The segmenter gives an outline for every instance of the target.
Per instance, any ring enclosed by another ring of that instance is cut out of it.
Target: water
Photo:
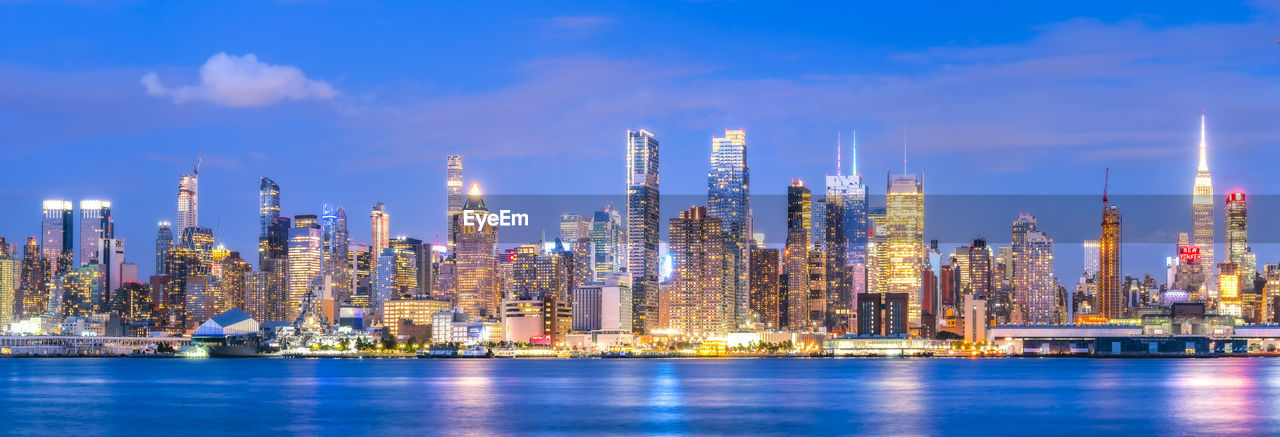
[[[96,359],[0,359],[0,432],[9,434],[110,435],[149,433],[158,435],[299,434],[307,435],[673,434],[1050,435],[1073,434],[1205,435],[1280,433],[1280,360],[1264,358],[1223,359],[942,359],[508,360]]]

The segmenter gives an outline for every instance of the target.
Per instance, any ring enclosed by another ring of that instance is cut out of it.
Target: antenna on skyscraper
[[[857,158],[856,141],[856,130],[852,131],[851,148],[851,175],[858,176]]]
[[[838,176],[842,175],[841,168],[841,133],[837,130],[837,170],[836,175]]]

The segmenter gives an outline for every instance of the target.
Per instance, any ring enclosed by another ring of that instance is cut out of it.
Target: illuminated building
[[[620,213],[609,204],[605,204],[602,210],[594,212],[591,228],[591,239],[593,244],[595,273],[599,279],[610,273],[619,273],[625,270],[625,250],[626,241]]]
[[[456,239],[455,266],[457,274],[456,293],[456,304],[470,317],[492,318],[498,316],[499,304],[501,298],[497,279],[496,250],[498,226],[486,224],[481,228],[479,218],[489,213],[478,184],[473,184],[463,207],[462,213],[456,218],[458,231]],[[478,218],[467,224],[462,218],[467,215]]]
[[[825,264],[826,256],[823,250],[815,247],[809,251],[807,263],[808,283],[809,287],[806,297],[806,326],[813,328],[825,326],[827,297],[826,291],[827,281],[825,277],[827,270]]]
[[[372,209],[370,215],[371,225],[372,245],[374,253],[381,253],[382,249],[388,248],[390,239],[389,232],[389,214],[387,214],[385,204],[379,201]]]
[[[309,291],[313,281],[322,275],[322,243],[320,227],[309,216],[295,216],[295,227],[289,231],[288,254],[286,281],[286,305],[285,321],[294,321],[302,311]]]
[[[459,155],[449,155],[446,159],[446,174],[447,178],[446,185],[447,209],[446,223],[449,228],[447,232],[447,246],[450,252],[454,250],[456,234],[455,216],[461,213],[466,197],[464,192],[463,171],[463,157]]]
[[[747,161],[745,130],[726,130],[724,137],[712,137],[707,193],[708,197],[707,215],[720,219],[727,253],[733,257],[734,262],[730,267],[732,273],[729,286],[732,302],[732,319],[734,326],[746,326],[749,322],[748,246],[751,234],[750,223],[750,173]]]
[[[1199,149],[1199,163],[1193,186],[1192,224],[1191,245],[1200,248],[1201,265],[1211,268],[1216,265],[1214,242],[1214,207],[1212,183],[1207,162],[1207,145],[1205,131],[1205,119],[1202,113]],[[1208,272],[1197,286],[1202,293],[1207,291],[1207,297],[1217,297],[1213,288],[1215,281],[1207,279],[1213,272]]]
[[[215,244],[215,240],[212,229],[197,227],[191,227],[183,229],[180,239],[180,245],[184,248],[194,251],[198,254],[203,270],[207,273],[212,265],[212,261]]]
[[[987,245],[985,239],[978,238],[968,247],[965,266],[967,270],[967,286],[964,290],[965,294],[971,294],[984,299],[989,299],[992,294],[992,259],[990,249]]]
[[[102,292],[99,286],[99,271],[96,265],[89,264],[75,269],[61,276],[60,283],[61,293],[61,316],[66,317],[87,317],[100,310],[95,304]]]
[[[1099,256],[1100,244],[1098,240],[1095,239],[1091,240],[1086,240],[1082,242],[1083,254],[1083,270],[1086,275],[1091,276],[1097,274],[1099,266]]]
[[[625,224],[627,256],[627,270],[632,275],[633,309],[633,331],[638,335],[658,328],[658,281],[660,216],[659,209],[659,142],[652,134],[644,130],[627,131],[627,219]]]
[[[0,329],[6,328],[11,323],[16,321],[15,312],[22,304],[17,294],[19,285],[18,270],[18,265],[8,244],[0,237],[0,260]]]
[[[180,329],[185,326],[187,321],[186,302],[185,294],[187,289],[187,283],[191,278],[207,275],[209,271],[208,265],[201,261],[201,255],[196,251],[183,247],[176,247],[171,249],[166,256],[166,265],[167,279],[164,283],[158,308],[161,326],[173,329]]]
[[[112,295],[111,312],[122,318],[124,323],[132,325],[148,325],[153,317],[152,310],[153,304],[151,290],[147,285],[136,282],[126,282]]]
[[[260,181],[259,203],[260,215],[259,219],[260,223],[260,227],[259,238],[264,238],[268,236],[269,228],[280,216],[280,189],[277,183],[266,177],[262,177]]]
[[[80,242],[79,265],[95,263],[100,254],[102,239],[114,239],[114,227],[111,214],[111,202],[102,200],[80,200]]]
[[[787,294],[785,298],[787,310],[786,318],[788,327],[793,330],[802,330],[808,327],[808,299],[810,290],[808,266],[810,246],[811,204],[811,193],[802,180],[794,180],[787,190],[787,235],[783,256],[784,270],[787,275]]]
[[[562,341],[564,337],[572,328],[573,313],[569,303],[551,296],[537,299],[512,299],[502,301],[502,331],[504,340],[521,343],[533,343],[541,338],[552,343]]]
[[[965,295],[963,301],[962,313],[964,322],[963,331],[964,340],[971,343],[982,342],[986,340],[987,321],[988,317],[987,312],[988,304],[985,299],[971,295]]]
[[[177,231],[181,234],[186,228],[198,227],[198,168],[197,174],[189,175],[182,175],[179,182],[177,202]]]
[[[862,183],[861,175],[857,172],[856,135],[852,148],[852,162],[849,175],[841,172],[840,145],[837,143],[837,164],[836,175],[826,177],[826,200],[823,218],[824,226],[823,236],[826,258],[827,301],[827,327],[849,326],[854,296],[866,292],[867,209],[868,187]]]
[[[907,314],[910,296],[905,293],[866,293],[858,295],[856,300],[857,314],[857,334],[861,336],[904,336],[909,335]]]
[[[259,244],[258,248],[259,260],[259,270],[266,270],[274,268],[273,264],[279,264],[283,265],[283,261],[287,258],[288,250],[288,246],[289,232],[292,227],[292,220],[288,217],[276,217],[268,226],[266,236],[259,237]],[[269,260],[276,260],[279,262],[273,263]]]
[[[217,314],[218,304],[217,305],[218,296],[221,292],[221,284],[216,277],[209,275],[187,277],[183,297],[183,305],[185,313],[185,321],[181,326],[182,331],[189,331],[201,323]]]
[[[286,321],[287,301],[284,295],[283,275],[273,271],[246,272],[245,287],[245,298],[244,311],[255,319],[266,321]]]
[[[1227,261],[1237,265],[1240,278],[1241,290],[1252,290],[1252,282],[1256,272],[1256,258],[1249,249],[1247,237],[1247,207],[1245,194],[1241,192],[1228,193],[1225,205],[1225,232],[1228,252]]]
[[[240,256],[239,252],[228,252],[220,261],[221,271],[219,276],[221,288],[216,300],[217,314],[234,308],[245,308],[248,294],[248,275],[253,268]]]
[[[1125,314],[1125,307],[1121,287],[1121,217],[1118,207],[1109,204],[1105,193],[1103,199],[1102,224],[1102,234],[1100,238],[1099,268],[1096,281],[1097,313],[1108,319],[1124,318]]]
[[[425,295],[420,280],[419,270],[420,266],[419,259],[425,258],[427,254],[423,252],[423,245],[420,240],[406,237],[402,237],[388,241],[393,254],[392,285],[396,296],[404,295],[417,296]]]
[[[170,222],[166,221],[162,221],[158,223],[157,234],[155,245],[155,259],[156,257],[155,271],[156,275],[163,275],[167,273],[165,270],[165,257],[168,252],[173,246],[173,235],[170,226]]]
[[[734,275],[732,257],[724,243],[724,232],[720,218],[709,216],[705,207],[694,207],[669,220],[669,249],[674,259],[674,272],[671,280],[670,303],[669,307],[670,321],[668,328],[682,333],[697,335],[724,334],[734,329],[734,291],[732,287]]]
[[[43,256],[36,237],[29,237],[23,249],[23,255],[20,290],[21,296],[15,295],[15,300],[20,302],[20,307],[16,312],[18,318],[24,319],[44,314],[48,309],[50,291],[48,278],[51,272],[49,259]]]
[[[122,283],[126,281],[125,274],[125,255],[123,239],[108,238],[100,240],[99,253],[91,258],[99,265],[101,272],[100,276],[102,293],[101,299],[97,304],[102,308],[108,308],[112,293],[121,287]],[[136,282],[136,271],[133,279]]]
[[[1280,290],[1280,268],[1269,265],[1266,275],[1266,284],[1262,293],[1264,301],[1264,313],[1261,322],[1266,323],[1275,323],[1280,322]]]
[[[407,325],[426,326],[431,324],[433,316],[439,312],[452,310],[452,302],[421,298],[399,298],[386,301],[383,308],[383,323],[392,337],[400,337],[400,325]]]
[[[1218,264],[1218,275],[1217,279],[1219,287],[1219,298],[1225,304],[1239,304],[1241,288],[1239,282],[1238,265],[1228,262]]]
[[[889,177],[886,198],[887,232],[884,251],[887,263],[881,266],[880,276],[884,283],[881,288],[890,293],[907,293],[910,297],[908,313],[908,323],[913,331],[919,328],[921,321],[922,301],[923,297],[922,282],[924,236],[924,200],[922,179],[912,175],[897,175]]]
[[[322,239],[322,261],[324,268],[324,274],[330,276],[331,284],[335,294],[333,298],[339,302],[344,301],[353,293],[352,272],[348,254],[350,243],[346,211],[341,205],[335,208],[331,205],[325,203],[320,218],[320,223]]]
[[[752,247],[750,255],[749,277],[751,307],[754,322],[761,328],[774,329],[781,329],[780,313],[781,296],[780,271],[781,263],[779,250],[760,247]]]
[[[1014,297],[1018,307],[1022,312],[1023,324],[1053,324],[1057,322],[1057,285],[1054,275],[1054,242],[1048,235],[1037,231],[1030,231],[1025,234],[1019,251],[1015,257],[1015,276],[1017,284]]]
[[[72,202],[63,200],[44,200],[43,207],[41,253],[44,258],[48,259],[53,266],[53,276],[61,275],[71,270],[72,266],[73,238],[72,232],[73,220],[72,212],[73,208]]]
[[[1005,269],[1002,269],[1002,279],[1011,281],[1016,295],[1018,288],[1025,289],[1029,288],[1028,284],[1017,276],[1021,259],[1025,250],[1026,239],[1027,233],[1036,231],[1036,218],[1029,214],[1021,213],[1014,221],[1012,225],[1011,239],[1011,243],[1009,247],[1010,255],[1004,264]]]
[[[631,332],[631,302],[630,275],[619,273],[611,273],[602,277],[603,281],[586,283],[574,289],[572,297],[572,330],[580,332],[602,331],[611,332]]]

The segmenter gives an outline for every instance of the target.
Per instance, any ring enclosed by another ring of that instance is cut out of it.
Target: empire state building
[[[1207,146],[1205,136],[1205,120],[1202,114],[1199,150],[1199,163],[1193,187],[1193,202],[1192,207],[1193,223],[1191,239],[1192,246],[1198,247],[1201,255],[1202,279],[1199,296],[1201,300],[1207,298],[1216,297],[1216,284],[1215,277],[1216,263],[1214,253],[1214,207],[1212,183],[1207,163]]]

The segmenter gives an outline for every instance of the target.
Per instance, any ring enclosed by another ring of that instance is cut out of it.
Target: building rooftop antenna
[[[1104,181],[1103,200],[1104,206],[1109,202],[1107,191],[1108,193],[1109,179],[1109,166],[1105,171]]]

